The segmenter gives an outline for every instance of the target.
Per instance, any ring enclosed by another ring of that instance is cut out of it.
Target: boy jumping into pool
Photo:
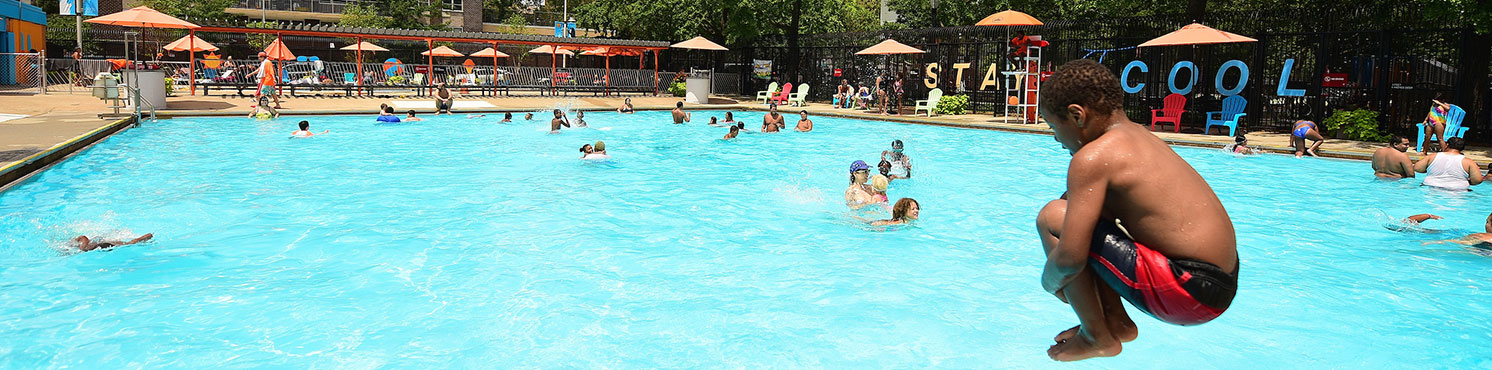
[[[1120,354],[1122,343],[1136,339],[1138,332],[1119,299],[1123,297],[1137,308],[1159,320],[1178,325],[1196,325],[1211,321],[1227,309],[1235,294],[1239,262],[1233,225],[1221,202],[1201,176],[1160,139],[1128,119],[1122,109],[1123,94],[1119,82],[1108,69],[1091,60],[1077,60],[1064,65],[1045,84],[1040,108],[1042,116],[1053,130],[1055,139],[1074,155],[1068,169],[1066,194],[1043,207],[1037,217],[1037,229],[1048,258],[1042,277],[1042,286],[1076,311],[1080,324],[1057,335],[1047,354],[1055,360],[1070,361]]]

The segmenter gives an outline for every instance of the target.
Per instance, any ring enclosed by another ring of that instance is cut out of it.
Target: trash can
[[[686,97],[685,101],[691,103],[708,103],[708,99],[711,81],[708,75],[700,76],[692,73],[686,80]]]
[[[102,99],[119,99],[118,79],[110,73],[100,73],[94,77],[92,93],[94,97]]]
[[[139,99],[143,104],[142,109],[147,109],[152,108],[157,109],[166,109],[166,97],[165,72],[161,70],[140,70],[125,72],[131,74],[132,81],[130,82],[134,90],[139,92]],[[134,99],[130,99],[130,104],[135,104]]]

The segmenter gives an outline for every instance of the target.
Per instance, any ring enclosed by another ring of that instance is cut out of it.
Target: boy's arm
[[[1049,253],[1042,280],[1044,288],[1050,293],[1055,293],[1071,282],[1086,266],[1093,232],[1101,215],[1107,189],[1107,178],[1102,166],[1088,163],[1095,160],[1092,153],[1081,157],[1075,157],[1069,168],[1066,215],[1063,222],[1062,235],[1056,247]]]
[[[1418,173],[1426,173],[1429,165],[1433,160],[1435,153],[1423,156],[1419,161],[1414,164],[1414,171]]]

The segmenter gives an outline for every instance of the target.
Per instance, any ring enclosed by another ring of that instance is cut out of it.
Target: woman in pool
[[[710,117],[710,121],[707,126],[718,127],[722,127],[717,117]]]
[[[878,199],[874,195],[874,190],[867,184],[869,173],[869,166],[864,161],[856,160],[850,165],[850,184],[845,193],[844,197],[846,205],[854,209],[859,209],[867,205],[876,203]]]
[[[920,215],[920,208],[918,202],[911,198],[902,198],[893,206],[891,219],[875,221],[870,224],[874,226],[900,225],[909,223],[918,219]]]
[[[153,234],[148,233],[132,240],[126,241],[102,242],[97,242],[85,236],[81,235],[73,238],[69,246],[75,247],[84,252],[99,249],[107,249],[119,246],[128,245],[144,242],[153,238]]]
[[[633,104],[631,102],[630,98],[625,98],[622,106],[617,109],[617,112],[620,113],[630,114],[635,112]]]
[[[269,98],[265,96],[259,96],[257,104],[253,106],[251,112],[248,116],[249,118],[268,119],[277,118],[279,114],[277,110],[270,105]]]
[[[1247,139],[1244,134],[1241,133],[1235,137],[1235,143],[1223,147],[1224,151],[1242,155],[1250,155],[1255,154],[1255,151],[1251,148],[1247,146]]]
[[[1315,122],[1304,120],[1295,121],[1290,139],[1290,143],[1292,147],[1296,148],[1295,157],[1300,158],[1304,154],[1308,154],[1312,156],[1317,156],[1316,150],[1325,141],[1318,131],[1318,127]],[[1310,146],[1305,145],[1307,140],[1314,141]]]
[[[732,126],[736,124],[736,122],[733,118],[733,115],[730,111],[725,112],[725,116],[724,120],[720,121],[719,124],[726,126]]]

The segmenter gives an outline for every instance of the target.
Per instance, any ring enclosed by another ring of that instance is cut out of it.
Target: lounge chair
[[[773,95],[772,100],[776,105],[780,106],[786,103],[789,96],[792,90],[793,84],[791,83],[787,83],[782,85],[782,91]]]
[[[1223,99],[1223,111],[1208,112],[1207,117],[1207,122],[1204,128],[1204,134],[1210,133],[1210,128],[1214,126],[1223,126],[1229,129],[1229,136],[1235,136],[1237,126],[1242,117],[1247,114],[1243,112],[1248,102],[1242,96],[1234,95]]]
[[[1445,138],[1458,137],[1464,138],[1469,128],[1462,125],[1466,112],[1458,106],[1452,104],[1446,116],[1446,125]],[[1417,124],[1417,139],[1415,143],[1417,152],[1423,153],[1422,146],[1426,139],[1424,127],[1424,123],[1422,122]]]
[[[793,106],[806,106],[806,99],[811,85],[806,84],[800,84],[797,92],[790,94],[786,102],[792,103]]]
[[[1154,132],[1156,124],[1171,122],[1175,132],[1179,132],[1180,121],[1187,99],[1184,95],[1172,93],[1163,99],[1163,108],[1152,110],[1152,115],[1150,129]]]
[[[927,100],[918,100],[914,102],[914,115],[919,111],[927,111],[927,116],[930,117],[934,113],[934,109],[940,100],[943,94],[942,90],[938,88],[935,88],[929,91]]]
[[[767,91],[759,91],[755,99],[763,104],[766,104],[776,92],[778,87],[778,82],[773,82],[769,84]]]

